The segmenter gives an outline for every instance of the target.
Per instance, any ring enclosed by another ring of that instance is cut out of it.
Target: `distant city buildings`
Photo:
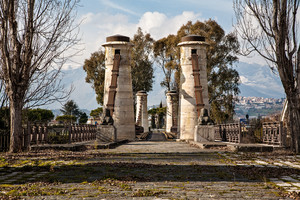
[[[255,118],[260,117],[264,118],[264,117],[273,115],[278,114],[280,114],[282,110],[284,104],[285,98],[276,99],[276,98],[251,97],[250,97],[237,96],[238,101],[235,104],[235,117],[234,115],[235,120],[237,120],[241,118],[245,118],[245,115],[248,114],[250,118]],[[153,108],[157,108],[160,106],[158,105],[151,105],[153,106],[148,106],[148,110]],[[163,107],[167,106],[163,104]]]
[[[284,104],[285,98],[276,99],[274,98],[253,97],[247,97],[237,96],[238,100],[235,105],[236,105],[235,110],[237,119],[238,118],[244,118],[247,113],[251,118],[255,117],[259,117],[258,116],[262,117],[281,113]]]

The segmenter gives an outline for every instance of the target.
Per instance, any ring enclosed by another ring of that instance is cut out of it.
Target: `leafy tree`
[[[155,116],[157,111],[156,112],[156,108],[151,108],[153,109],[148,110],[148,114],[151,115],[151,128],[156,128]]]
[[[34,109],[24,110],[25,119],[26,118],[31,122],[44,122],[44,123],[49,121],[53,119],[54,117],[54,115],[52,111],[51,110],[36,108],[38,109]]]
[[[70,100],[66,102],[60,110],[63,114],[64,117],[60,120],[65,121],[72,122],[74,121],[75,123],[78,118],[79,118],[79,123],[82,124],[87,122],[88,118],[87,114],[84,112],[80,111],[79,107],[78,106],[73,100]],[[68,116],[73,116],[75,117],[75,121],[74,118]]]
[[[85,79],[87,83],[91,83],[92,87],[95,91],[97,96],[96,99],[98,104],[103,105],[104,86],[105,70],[105,53],[101,50],[98,51],[93,53],[92,53],[90,58],[85,60],[84,63],[83,68],[86,72],[87,74]]]
[[[79,118],[79,124],[84,124],[88,121],[88,117],[86,113],[85,112],[81,112]]]
[[[151,120],[152,128],[161,128],[163,125],[163,118],[166,114],[166,107],[162,107],[162,102],[158,108],[153,108],[149,110],[148,109],[148,114],[152,115],[151,116]],[[156,116],[158,119],[158,124],[156,124],[155,120]]]
[[[77,118],[76,116],[70,115],[61,115],[63,116],[58,116],[56,117],[56,121],[61,121],[65,123],[69,123],[76,122]]]
[[[300,36],[298,31],[299,15],[298,10],[300,2],[299,0],[267,0],[263,1],[253,0],[234,0],[234,9],[237,21],[236,28],[244,42],[243,51],[244,55],[248,55],[252,52],[255,52],[266,60],[270,65],[271,69],[275,69],[277,70],[284,88],[288,104],[290,129],[292,141],[292,146],[291,147],[296,153],[300,152],[300,84]]]
[[[63,115],[67,115],[79,117],[80,115],[80,111],[77,104],[72,100],[70,100],[66,102],[60,110],[63,114]]]
[[[151,37],[149,33],[145,34],[143,33],[141,28],[139,27],[131,42],[133,45],[131,56],[131,68],[133,93],[135,94],[139,91],[143,90],[147,92],[151,91],[152,89],[153,82],[154,76],[153,64],[150,56],[152,52],[152,48],[154,40]]]
[[[96,108],[98,109],[91,110],[90,116],[94,117],[95,118],[99,117],[103,112],[103,108],[101,107]]]
[[[10,107],[10,130],[11,134],[10,141],[10,152],[17,152],[21,151],[22,143],[22,110],[24,106],[36,106],[63,100],[68,96],[69,92],[64,91],[63,87],[60,82],[61,78],[60,73],[62,67],[70,56],[65,52],[78,43],[76,28],[73,23],[76,19],[74,10],[78,2],[77,0],[65,0],[57,1],[41,0],[37,1],[33,0],[2,0],[0,4],[0,70],[0,78],[4,81],[7,95]]]

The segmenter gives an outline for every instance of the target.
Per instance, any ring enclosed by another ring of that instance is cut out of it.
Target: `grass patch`
[[[69,194],[69,193],[74,191],[78,189],[73,188],[69,189],[65,189],[54,187],[51,185],[43,183],[27,183],[29,184],[21,185],[0,185],[0,189],[1,191],[0,195],[0,199],[6,199],[25,196],[45,196],[56,195],[56,196]]]
[[[132,196],[135,197],[145,197],[154,196],[158,196],[162,194],[166,194],[166,191],[154,189],[139,189],[138,191],[134,192]]]
[[[120,188],[121,190],[126,191],[132,191],[132,187],[128,184],[130,182],[126,181],[121,181],[116,179],[110,178],[106,178],[108,179],[101,180],[97,180],[91,183],[93,186],[102,187],[103,184],[107,184],[111,186],[115,186]]]

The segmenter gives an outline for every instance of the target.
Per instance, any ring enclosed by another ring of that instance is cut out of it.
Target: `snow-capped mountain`
[[[236,69],[239,73],[241,81],[240,87],[239,87],[241,92],[239,96],[243,96],[247,97],[252,96],[270,98],[281,98],[285,97],[284,91],[282,85],[282,84],[278,75],[277,72],[272,72],[270,68],[267,66],[262,66],[258,64],[251,64],[240,62],[241,63],[237,63],[237,65]]]

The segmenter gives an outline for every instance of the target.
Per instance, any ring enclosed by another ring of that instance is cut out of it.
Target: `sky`
[[[198,20],[203,21],[210,18],[217,21],[227,33],[233,30],[233,24],[234,16],[232,0],[212,0],[210,1],[204,0],[122,0],[81,0],[80,5],[77,9],[78,22],[80,22],[81,47],[83,50],[79,56],[72,58],[75,62],[65,67],[81,67],[86,59],[90,57],[90,54],[100,49],[102,44],[105,42],[106,37],[117,34],[121,34],[131,37],[136,33],[138,27],[141,27],[144,32],[149,33],[156,40],[167,36],[170,34],[175,34],[180,27],[190,21],[194,22]]]

